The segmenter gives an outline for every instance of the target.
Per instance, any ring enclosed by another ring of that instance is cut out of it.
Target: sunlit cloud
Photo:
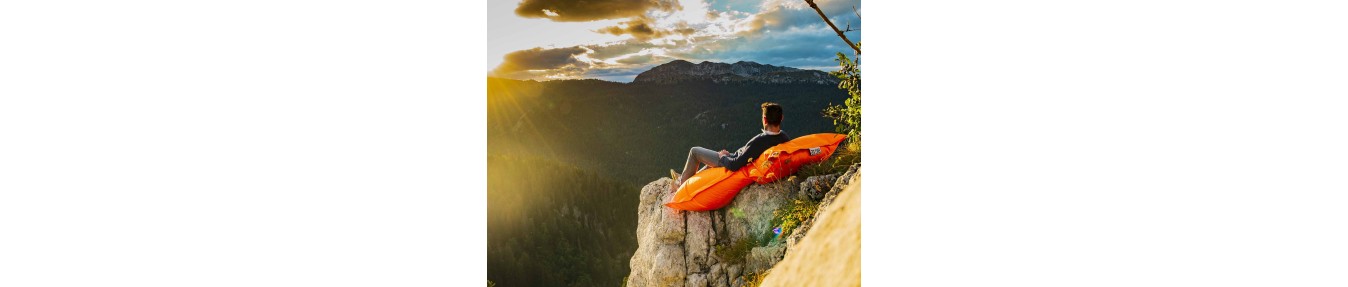
[[[645,41],[655,39],[659,39],[668,36],[681,35],[685,38],[695,33],[697,30],[691,27],[685,22],[681,22],[674,24],[672,28],[664,29],[655,28],[653,19],[645,16],[640,17],[635,17],[628,21],[622,22],[622,26],[610,26],[595,31],[601,33],[606,33],[614,35],[630,35],[635,39]]]

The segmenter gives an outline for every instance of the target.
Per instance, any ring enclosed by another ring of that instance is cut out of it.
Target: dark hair
[[[783,115],[783,109],[779,104],[771,102],[766,102],[761,105],[762,111],[763,116],[768,124],[774,126],[780,126],[782,121]]]

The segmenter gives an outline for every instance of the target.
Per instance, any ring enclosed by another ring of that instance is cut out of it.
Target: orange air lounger
[[[715,210],[727,205],[743,188],[755,181],[747,176],[750,167],[746,166],[736,171],[730,171],[723,167],[709,168],[701,171],[688,179],[680,186],[673,199],[665,205],[675,209],[695,211]]]
[[[710,168],[701,171],[691,177],[680,186],[671,202],[664,204],[669,207],[682,210],[701,211],[718,209],[730,203],[742,189],[753,182],[768,183],[791,175],[804,164],[819,162],[828,158],[836,149],[839,143],[846,138],[843,134],[821,133],[799,137],[785,143],[772,147],[756,158],[754,162],[735,171],[730,171],[724,167]]]
[[[842,141],[846,139],[846,135],[833,133],[820,133],[799,137],[785,143],[777,145],[767,150],[755,160],[750,168],[749,176],[756,182],[761,184],[770,183],[791,176],[803,165],[821,162],[829,158],[834,152]]]

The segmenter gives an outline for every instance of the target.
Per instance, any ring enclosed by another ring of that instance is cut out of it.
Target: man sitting
[[[700,147],[691,148],[684,168],[681,174],[676,174],[671,169],[671,176],[676,178],[676,182],[671,187],[671,192],[675,192],[684,182],[700,170],[698,165],[705,165],[709,168],[716,167],[724,167],[731,171],[736,171],[746,165],[770,147],[792,140],[789,136],[780,130],[783,117],[782,107],[776,103],[766,102],[761,105],[762,113],[762,133],[756,135],[743,146],[733,153],[723,150],[718,152]]]

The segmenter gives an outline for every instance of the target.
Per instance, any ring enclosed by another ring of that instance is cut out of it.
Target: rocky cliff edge
[[[803,179],[795,177],[764,185],[753,184],[743,189],[729,205],[714,211],[679,211],[663,206],[674,196],[668,190],[673,181],[668,178],[659,179],[642,187],[638,211],[638,224],[636,232],[639,246],[630,262],[631,272],[625,282],[626,286],[739,287],[773,267],[789,253],[794,254],[820,214],[824,212],[847,187],[856,185],[853,190],[859,190],[860,163],[843,173],[814,176]],[[774,220],[774,213],[794,203],[819,204],[816,214],[786,234],[774,233],[780,223]]]

